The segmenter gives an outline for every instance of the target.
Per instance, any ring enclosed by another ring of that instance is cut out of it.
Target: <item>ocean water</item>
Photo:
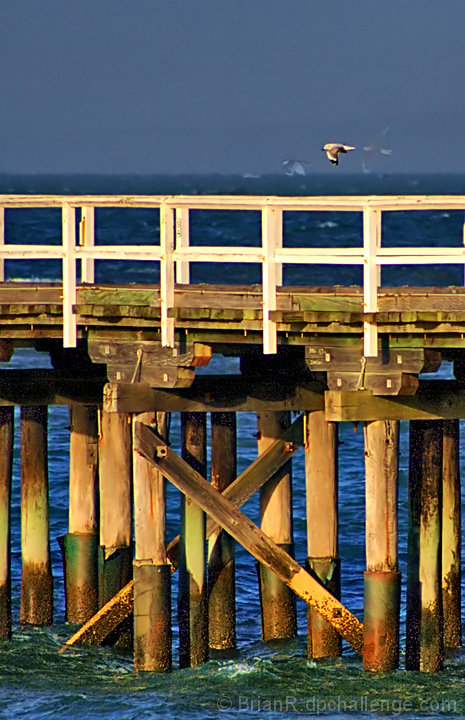
[[[265,645],[261,642],[255,561],[241,548],[237,547],[237,657],[211,660],[200,667],[181,671],[177,667],[177,635],[174,627],[173,672],[165,676],[133,672],[131,655],[104,648],[75,648],[60,656],[57,651],[76,628],[65,623],[62,567],[57,538],[67,532],[69,421],[66,407],[49,408],[50,533],[54,579],[54,626],[45,628],[19,626],[20,566],[19,441],[16,437],[12,529],[14,630],[12,641],[0,641],[0,718],[57,719],[96,718],[131,720],[142,718],[205,719],[268,718],[385,718],[465,718],[465,650],[448,654],[443,672],[433,675],[407,672],[401,668],[395,673],[374,675],[363,672],[360,659],[345,642],[341,660],[315,663],[306,658],[306,605],[298,600],[298,636],[295,640]],[[329,176],[243,178],[224,176],[194,177],[0,176],[0,193],[221,193],[298,195],[420,193],[460,194],[465,191],[465,176]],[[363,431],[350,423],[340,425],[340,552],[342,567],[342,602],[363,621],[364,519]],[[462,245],[463,212],[421,212],[413,213],[388,213],[383,223],[383,244]],[[356,213],[288,213],[285,219],[285,244],[355,245],[360,243],[361,217]],[[250,211],[236,215],[223,211],[210,214],[196,210],[191,222],[193,244],[259,244],[259,215]],[[155,242],[159,221],[156,210],[97,210],[97,243]],[[7,242],[60,242],[60,212],[47,210],[13,211],[6,211]],[[463,267],[383,269],[384,285],[463,285]],[[401,423],[399,560],[402,577],[402,647],[405,630],[405,607],[408,427]],[[361,282],[358,269],[301,268],[288,268],[285,284],[352,284]],[[303,457],[297,453],[293,461],[293,495],[296,559],[303,564],[306,553],[304,479]],[[97,264],[97,281],[157,282],[157,268],[148,263],[103,263]],[[249,265],[218,269],[196,265],[193,280],[238,283],[260,282],[259,269]],[[256,417],[250,413],[238,413],[238,473],[256,457]],[[7,278],[57,279],[60,271],[59,263],[10,261],[6,263]],[[2,367],[49,367],[48,355],[24,348],[16,351],[11,362]],[[179,492],[169,488],[168,541],[178,533]],[[205,372],[239,372],[236,360],[216,356]],[[179,417],[172,416],[171,440],[175,450],[179,445]],[[243,509],[254,521],[258,521],[258,499],[252,498]],[[173,578],[173,623],[176,617],[176,574]],[[444,362],[439,376],[450,377],[451,367]]]

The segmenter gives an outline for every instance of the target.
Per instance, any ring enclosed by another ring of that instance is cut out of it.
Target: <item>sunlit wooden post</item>
[[[43,406],[21,407],[21,543],[22,565],[20,623],[39,625],[50,625],[53,621],[53,583],[50,552],[49,533],[48,465],[47,456],[47,407]]]
[[[64,348],[77,346],[77,317],[72,310],[77,301],[77,283],[76,260],[75,252],[76,250],[76,215],[75,208],[68,203],[64,203],[62,210],[62,232],[63,254],[62,264],[63,286],[63,344]]]
[[[10,545],[11,531],[11,496],[13,449],[14,407],[0,407],[0,638],[10,638],[12,628],[11,605],[11,549]]]
[[[364,640],[363,667],[367,670],[386,672],[398,668],[399,648],[400,592],[400,574],[398,570],[398,522],[397,509],[398,487],[398,451],[399,423],[395,421],[373,421],[365,423],[366,514],[366,571],[364,575],[365,592],[364,613]]]
[[[442,464],[442,421],[410,421],[409,509],[408,565],[407,586],[406,669],[433,672],[441,669],[443,665],[443,621],[441,579]]]
[[[99,541],[98,534],[98,435],[97,406],[73,405],[70,409],[70,469],[69,492],[69,532],[61,539],[65,573],[66,611],[66,621],[71,622],[84,623],[98,610],[98,587],[97,554]]]
[[[99,447],[100,536],[99,551],[99,606],[103,605],[117,593],[132,577],[132,551],[131,547],[132,527],[132,447],[131,416],[127,413],[114,413],[102,411],[101,416]]]
[[[136,670],[166,672],[171,669],[171,567],[167,561],[165,536],[166,514],[165,480],[160,472],[138,453],[133,453],[135,556],[133,567],[134,577],[134,665]],[[133,419],[151,425],[161,436],[166,438],[166,413],[141,413]]]
[[[290,460],[269,480],[260,488],[260,506],[261,528],[265,534],[292,556],[294,552],[292,518],[292,468]],[[295,637],[297,630],[295,596],[289,589],[274,573],[261,564],[259,570],[262,619],[262,637],[264,641]],[[262,412],[257,415],[258,427],[258,449],[260,455],[290,425],[290,412]]]
[[[90,248],[94,247],[95,241],[95,209],[91,206],[83,206],[81,209],[80,234],[80,246],[84,248]],[[91,284],[95,282],[95,273],[94,268],[95,262],[93,258],[86,257],[81,260],[81,282]]]
[[[378,286],[380,279],[380,269],[376,262],[376,254],[381,242],[381,210],[365,206],[363,210],[363,235],[364,255],[363,274],[364,294],[363,309],[365,313],[378,312]],[[363,356],[368,357],[376,357],[378,353],[378,329],[375,321],[368,320],[364,322],[364,347]]]
[[[178,606],[179,638],[179,657],[180,667],[192,667],[207,661],[209,654],[206,560],[206,520],[204,511],[189,498],[183,495],[181,501],[181,527],[179,555]],[[204,477],[206,476],[206,413],[181,412],[182,457]]]
[[[161,314],[161,340],[163,346],[174,347],[174,317],[169,314],[174,305],[175,265],[173,259],[173,252],[175,247],[174,220],[174,209],[162,202],[160,209],[160,249],[161,253],[160,268],[160,292]]]
[[[181,250],[189,248],[189,209],[184,207],[176,209],[176,221],[175,244],[176,250]],[[189,262],[184,260],[178,260],[176,263],[176,282],[180,284],[189,284],[190,273],[189,266]]]
[[[223,530],[218,528],[209,536],[208,549],[208,592],[209,614],[209,647],[216,650],[232,650],[236,645],[235,610],[235,541]],[[236,414],[229,412],[211,412],[211,484],[221,492],[236,478]]]
[[[262,272],[263,302],[263,354],[273,354],[277,352],[277,338],[276,323],[271,318],[271,312],[276,310],[276,288],[278,284],[282,284],[282,263],[276,263],[275,253],[282,245],[282,210],[265,206],[262,211],[262,242],[264,253]]]
[[[338,473],[337,424],[325,420],[324,411],[306,412],[304,426],[306,494],[307,512],[307,565],[311,574],[323,584],[335,597],[340,598],[340,560],[338,554]],[[326,620],[310,607],[307,612],[308,624],[308,654],[310,658],[338,657],[341,653],[341,638]]]
[[[462,633],[461,622],[461,507],[460,484],[459,449],[459,420],[443,420],[443,463],[442,486],[443,496],[442,519],[442,594],[444,621],[444,644],[446,648],[456,648],[461,646],[461,637]]]

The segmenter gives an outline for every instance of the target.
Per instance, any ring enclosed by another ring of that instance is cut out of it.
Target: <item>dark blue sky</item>
[[[0,126],[0,172],[35,172],[174,173],[221,172],[258,173],[281,172],[280,161],[289,157],[310,162],[309,172],[359,172],[366,154],[360,149],[343,157],[338,168],[332,168],[319,148],[327,141],[341,141],[362,148],[390,126],[385,143],[393,150],[390,156],[377,155],[370,162],[374,169],[386,172],[465,171],[465,0],[186,0],[3,0],[0,52],[1,121]]]

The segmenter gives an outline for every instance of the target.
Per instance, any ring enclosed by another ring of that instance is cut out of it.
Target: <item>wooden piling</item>
[[[65,576],[66,618],[68,622],[84,623],[98,611],[98,582],[97,561],[98,539],[98,435],[97,406],[73,405],[70,409],[70,469],[69,492],[69,533],[62,538],[62,551],[64,560]]]
[[[0,638],[10,638],[12,629],[11,606],[11,527],[10,522],[13,446],[14,414],[14,407],[0,407]]]
[[[410,425],[409,496],[409,526],[408,549],[406,669],[433,672],[443,668],[443,619],[442,606],[441,573],[442,467],[442,422],[434,420],[412,421]]]
[[[21,543],[22,565],[20,619],[21,623],[37,625],[48,625],[53,623],[53,582],[50,553],[49,528],[48,470],[47,461],[47,407],[43,406],[21,407]]]
[[[134,496],[135,558],[133,567],[134,579],[134,666],[137,671],[167,672],[171,670],[172,659],[171,644],[171,567],[167,561],[165,536],[166,512],[165,480],[160,472],[138,453],[133,454]],[[152,413],[138,414],[133,420],[146,423],[155,428],[161,437],[166,438],[166,413]]]
[[[442,594],[444,625],[444,647],[449,648],[458,648],[462,645],[461,610],[461,507],[459,457],[459,420],[443,420],[443,468],[442,483],[443,495],[442,520]]]
[[[419,421],[411,421],[409,425],[409,466],[408,489],[408,527],[407,550],[407,582],[406,605],[406,639],[405,666],[406,670],[419,670],[420,597],[419,574],[419,540],[421,488],[423,446],[422,426]]]
[[[98,567],[99,575],[99,607],[101,607],[132,579],[132,551],[131,547],[132,523],[132,455],[131,416],[127,413],[112,413],[101,411],[99,447],[99,473],[100,521]]]
[[[193,499],[214,521],[225,529],[249,552],[261,563],[272,569],[275,574],[289,586],[292,591],[322,614],[351,645],[358,653],[362,654],[363,642],[363,625],[349,610],[300,566],[293,558],[277,545],[229,500],[209,483],[184,460],[179,457],[148,427],[140,423],[136,423],[135,430],[136,449],[140,452],[164,474],[180,491]]]
[[[236,645],[235,610],[235,541],[223,530],[218,528],[209,536],[208,549],[208,575],[209,645],[211,649],[224,651],[234,649]],[[211,484],[221,492],[236,479],[236,414],[231,412],[211,412]]]
[[[261,528],[266,535],[291,555],[293,555],[292,500],[291,461],[289,461],[269,480],[260,488],[260,508]],[[297,635],[297,626],[295,596],[286,585],[267,567],[259,565],[260,592],[262,625],[262,638],[265,642],[270,640],[292,638]],[[262,412],[257,415],[258,437],[258,453],[264,452],[276,438],[290,426],[290,412]]]
[[[207,661],[209,654],[208,623],[205,541],[206,535],[206,520],[204,511],[186,495],[181,496],[181,528],[179,554],[178,607],[179,639],[179,667],[192,667]],[[181,413],[182,457],[192,467],[204,477],[206,476],[206,413],[187,412]]]
[[[338,554],[338,481],[337,424],[325,420],[324,410],[305,413],[304,433],[307,518],[307,566],[310,573],[336,597],[340,599],[340,564]],[[341,653],[341,638],[326,620],[309,606],[307,615],[308,635],[308,656],[312,658],[338,657]]]
[[[365,592],[364,615],[364,641],[363,666],[366,670],[386,672],[398,668],[399,652],[400,587],[400,574],[398,570],[398,453],[399,423],[395,421],[375,421],[365,423],[366,519],[366,571],[364,575]]]

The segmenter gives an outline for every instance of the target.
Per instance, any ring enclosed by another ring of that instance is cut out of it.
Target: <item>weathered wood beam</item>
[[[0,339],[0,361],[6,362],[10,360],[13,353],[14,347],[12,341],[8,339]]]
[[[414,396],[374,396],[368,391],[326,391],[325,396],[325,412],[327,420],[336,421],[408,420],[455,419],[465,418],[465,383],[451,381],[430,380],[432,381],[420,381],[419,388]]]
[[[417,375],[411,373],[395,372],[388,373],[382,372],[351,372],[329,371],[327,374],[327,382],[329,390],[348,391],[358,391],[362,389],[367,390],[378,396],[410,396],[415,394],[419,384],[419,380]]]
[[[223,492],[223,496],[238,507],[242,506],[245,502],[285,465],[296,451],[303,445],[303,416],[299,416],[282,434],[280,438],[276,440],[239,475]],[[218,529],[218,525],[212,517],[207,517],[206,533],[207,539]],[[169,556],[173,560],[176,544],[180,538],[175,538],[168,547]]]
[[[0,406],[10,406],[15,405],[28,406],[51,405],[68,405],[77,404],[96,405],[102,403],[103,390],[106,378],[86,376],[71,378],[58,371],[50,369],[23,369],[18,370],[0,370]]]
[[[62,653],[68,648],[76,644],[83,645],[101,645],[105,640],[124,620],[130,616],[133,611],[133,588],[134,584],[132,579],[89,620],[75,633],[68,639],[58,652]]]
[[[250,411],[254,412],[280,410],[320,410],[324,408],[323,385],[317,382],[309,381],[255,380],[247,379],[240,375],[205,375],[196,377],[191,387],[170,389],[152,388],[146,383],[107,383],[104,388],[104,407],[107,412],[140,412],[154,410],[172,412],[184,411],[195,412],[222,411]]]
[[[363,646],[363,626],[357,618],[313,578],[290,556],[273,542],[233,504],[224,497],[216,490],[198,473],[166,446],[165,442],[159,439],[153,431],[145,425],[137,423],[134,437],[136,450],[144,455],[152,463],[157,466],[176,487],[191,498],[220,525],[225,529],[259,561],[272,569],[295,593],[327,619],[357,652],[361,653]]]

